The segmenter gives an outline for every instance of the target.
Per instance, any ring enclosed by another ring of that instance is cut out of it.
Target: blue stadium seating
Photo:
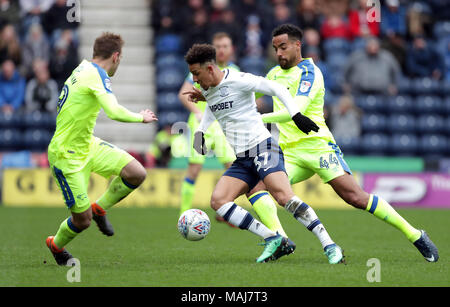
[[[443,117],[439,115],[431,114],[426,114],[418,117],[417,124],[417,131],[420,133],[438,133],[445,132],[445,122]]]
[[[22,133],[17,129],[4,128],[6,129],[0,129],[0,151],[11,151],[20,150],[22,147],[24,143],[23,144]]]
[[[181,51],[182,41],[181,37],[179,35],[171,34],[166,34],[158,37],[157,36],[155,45],[156,49],[156,52],[158,55],[166,53],[174,53],[179,52]]]
[[[326,55],[331,54],[336,52],[341,53],[348,53],[350,50],[350,44],[346,39],[338,38],[332,38],[324,40],[323,45]]]
[[[361,139],[358,137],[342,137],[340,138],[336,138],[336,142],[337,144],[345,155],[355,155],[359,153],[360,151],[361,143]]]
[[[159,113],[158,118],[158,122],[161,128],[167,125],[171,125],[177,122],[187,122],[188,116],[188,112],[184,111],[169,111],[167,112],[163,112]]]
[[[166,54],[158,55],[155,60],[156,67],[158,72],[163,71],[167,69],[172,69],[174,68],[180,71],[184,71],[187,76],[188,70],[188,66],[184,60],[183,57],[177,54],[173,53],[168,53]]]
[[[411,115],[406,113],[401,113],[403,114],[393,114],[389,116],[387,123],[387,127],[390,129],[391,133],[402,133],[400,132],[410,133],[415,131],[415,120],[414,116]]]
[[[266,71],[266,62],[264,57],[248,56],[249,57],[244,57],[239,61],[239,65],[242,71],[248,72],[256,75],[263,76],[265,75]]]
[[[361,108],[364,112],[386,112],[386,105],[385,101],[384,96],[378,95],[360,95],[362,96],[357,96],[355,99],[356,105]]]
[[[364,114],[361,120],[361,127],[364,132],[384,132],[384,131],[386,127],[386,123],[387,121],[385,115],[376,113],[371,113],[367,114]]]
[[[421,155],[428,157],[436,157],[438,158],[444,156],[448,148],[447,139],[445,136],[438,134],[428,134],[421,136],[419,146]]]
[[[179,110],[183,110],[184,108],[178,98],[178,92],[173,91],[171,92],[161,92],[157,94],[157,100],[158,112],[165,111]]]
[[[404,133],[400,134],[396,133],[390,137],[389,144],[389,150],[390,154],[397,156],[413,156],[417,154],[419,144],[419,140],[415,134],[408,133]]]
[[[414,92],[412,89],[412,81],[409,79],[405,77],[404,77],[402,78],[401,78],[397,87],[398,89],[399,94],[404,95],[410,95],[414,93]]]
[[[446,37],[450,36],[450,21],[442,21],[440,22],[436,22],[436,24],[434,26],[433,31],[434,37],[438,38],[441,37]]]
[[[23,115],[23,119],[24,123],[23,127],[26,128],[38,128],[47,129],[47,130],[52,132],[55,130],[56,124],[56,115],[54,114],[43,112],[38,111],[34,111],[34,112]]]
[[[418,114],[428,114],[432,113],[433,114],[438,113],[445,112],[445,109],[443,105],[442,100],[440,97],[436,96],[418,96],[415,100],[414,107],[414,111]]]
[[[384,155],[388,152],[389,146],[389,137],[386,135],[382,133],[368,133],[363,135],[361,145],[362,151],[363,151],[365,155]]]
[[[440,82],[436,80],[429,78],[422,78],[420,79],[416,79],[412,81],[411,91],[415,93],[417,95],[436,95],[440,94],[441,89],[440,88]]]
[[[26,150],[21,151],[3,154],[0,165],[2,169],[9,168],[30,168],[33,166],[32,163],[32,159],[30,151]]]
[[[387,97],[386,105],[386,109],[390,114],[397,113],[403,113],[412,112],[414,106],[413,99],[408,95],[399,95],[397,96],[392,96],[388,98]]]
[[[7,113],[0,112],[0,128],[5,128],[18,129],[22,128],[23,124],[23,120],[21,112]]]
[[[46,150],[50,141],[52,137],[52,134],[48,131],[44,129],[29,129],[24,132],[23,136],[23,140],[24,144],[26,144],[27,149],[33,150],[37,150],[41,151]]]
[[[335,53],[327,54],[326,63],[331,73],[341,72],[348,60],[348,54],[339,52],[333,52]]]
[[[159,91],[178,91],[181,86],[183,83],[185,78],[184,74],[176,69],[168,69],[158,73],[158,74],[156,82],[158,92]]]

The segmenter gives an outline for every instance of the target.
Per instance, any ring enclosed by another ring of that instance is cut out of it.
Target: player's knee
[[[147,174],[147,172],[145,168],[141,165],[141,166],[136,168],[132,174],[128,178],[124,178],[126,181],[135,186],[139,186],[140,185],[145,181]]]
[[[271,193],[274,198],[279,205],[284,207],[291,199],[293,196],[289,193],[284,192],[286,191],[278,191],[280,192]]]
[[[89,228],[89,227],[91,223],[91,217],[89,216],[82,216],[84,217],[79,217],[75,219],[72,221],[74,225],[77,229],[81,230],[81,231],[86,229]]]

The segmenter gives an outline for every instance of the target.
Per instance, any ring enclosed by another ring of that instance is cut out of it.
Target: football
[[[202,239],[209,233],[210,229],[210,220],[207,214],[201,210],[197,209],[189,209],[184,212],[180,217],[178,221],[178,230],[183,237],[188,240],[193,241],[197,241]]]

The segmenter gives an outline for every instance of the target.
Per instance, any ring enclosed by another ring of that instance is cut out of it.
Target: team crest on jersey
[[[310,82],[305,80],[306,81],[302,81],[300,87],[300,92],[304,93],[308,91],[311,86],[311,83]]]
[[[107,90],[112,91],[111,84],[111,80],[108,78],[107,78],[103,81],[105,81],[105,85],[106,89],[109,89]]]
[[[227,86],[224,86],[219,88],[220,93],[220,97],[227,97],[229,95],[229,91]]]

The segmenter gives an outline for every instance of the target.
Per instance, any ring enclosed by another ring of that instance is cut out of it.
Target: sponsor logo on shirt
[[[209,107],[211,111],[211,112],[215,112],[221,110],[227,109],[231,109],[232,107],[233,101],[226,101],[228,102],[224,102],[220,103],[210,106]]]

